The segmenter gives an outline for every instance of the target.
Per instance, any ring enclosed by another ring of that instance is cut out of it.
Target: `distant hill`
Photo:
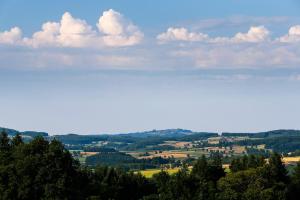
[[[18,131],[14,129],[11,129],[0,127],[0,132],[4,131],[10,136],[14,136],[18,134],[25,136],[34,137],[32,138],[39,136],[45,137],[49,136],[48,133],[44,132],[30,131]]]
[[[193,134],[194,133],[190,130],[180,129],[168,129],[164,130],[156,130],[141,132],[132,133],[122,134],[120,135],[125,135],[133,137],[144,138],[155,136],[166,137],[180,137]]]
[[[12,137],[19,133],[28,141],[37,136],[42,136],[48,139],[57,139],[68,146],[69,149],[80,149],[87,145],[105,145],[110,148],[115,148],[123,150],[131,151],[139,149],[151,150],[160,148],[160,150],[164,148],[170,150],[172,146],[158,146],[166,141],[183,141],[187,142],[203,140],[212,137],[218,137],[218,133],[206,132],[194,132],[190,130],[182,129],[177,129],[155,130],[140,132],[124,133],[109,135],[110,134],[86,135],[71,134],[50,136],[46,132],[28,131],[19,131],[14,129],[0,128],[0,132],[4,130]],[[282,129],[280,130],[275,130],[263,132],[251,133],[234,133],[226,132],[222,133],[222,137],[248,137],[251,139],[239,142],[244,145],[253,144],[251,145],[266,144],[271,149],[279,150],[282,152],[284,150],[289,152],[300,147],[300,130],[288,130]],[[254,138],[260,140],[250,140]]]
[[[59,135],[51,136],[51,137],[56,139],[60,141],[65,144],[74,144],[72,145],[81,144],[90,144],[91,142],[98,141],[103,141],[108,140],[109,136],[107,135],[82,135],[72,134],[68,134],[66,135]]]
[[[105,141],[112,142],[117,142],[136,143],[134,144],[141,143],[149,143],[153,144],[154,143],[158,143],[165,139],[176,140],[197,140],[210,137],[215,137],[219,135],[217,133],[199,132],[194,132],[190,130],[180,129],[167,129],[165,130],[155,130],[142,132],[128,133],[123,133],[112,135],[105,134],[95,135],[79,135],[75,134],[59,135],[51,136],[57,139],[66,144],[78,145],[79,144],[89,144],[93,142]]]
[[[226,132],[222,133],[222,136],[227,137],[243,137],[247,136],[251,138],[265,138],[282,137],[299,136],[300,136],[300,130],[289,130],[282,129],[278,130],[275,130],[263,132],[251,133],[230,133]]]

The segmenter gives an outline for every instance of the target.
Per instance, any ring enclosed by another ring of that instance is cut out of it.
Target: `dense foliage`
[[[222,136],[227,137],[242,137],[259,138],[277,137],[300,136],[300,131],[298,130],[275,130],[271,131],[264,132],[252,133],[226,133],[228,132],[222,133]]]
[[[126,151],[134,151],[143,149],[148,151],[153,150],[172,150],[176,148],[168,145],[160,146],[166,141],[193,141],[204,140],[210,137],[216,137],[219,135],[216,133],[200,132],[198,133],[187,130],[179,129],[169,129],[165,130],[156,130],[143,132],[123,134],[111,135],[79,135],[75,134],[61,135],[54,136],[54,138],[58,140],[67,145],[66,147],[70,150],[81,150],[85,148],[90,145],[97,143],[105,142],[105,148],[115,148],[119,150]]]
[[[44,132],[30,131],[25,131],[21,132],[13,129],[4,128],[0,127],[0,133],[4,131],[9,135],[15,136],[15,135],[19,134],[24,136],[35,137],[40,136],[47,137],[48,135],[49,134]]]
[[[267,149],[271,149],[277,152],[286,153],[293,152],[300,149],[300,136],[278,136],[276,137],[266,138],[255,140],[246,140],[237,142],[238,145],[249,146],[254,146],[264,144]]]
[[[55,140],[50,143],[41,137],[38,137],[28,144],[24,144],[20,136],[18,135],[11,140],[7,137],[6,133],[2,133],[0,137],[0,199],[59,199],[59,197],[70,199],[79,199],[84,197],[83,192],[81,194],[80,179],[84,176],[80,170],[79,165],[71,156],[69,152],[65,150],[62,144]]]
[[[176,163],[174,158],[169,158],[165,159],[160,157],[156,157],[149,159],[139,159],[135,158],[132,156],[115,150],[113,151],[109,151],[106,148],[104,152],[103,149],[98,154],[90,156],[86,158],[86,165],[91,166],[95,166],[99,165],[115,167],[121,168],[125,170],[133,169],[138,170],[150,169],[157,168],[164,164],[172,164]]]
[[[294,171],[289,175],[281,160],[281,156],[275,153],[266,161],[261,156],[247,156],[232,160],[231,171],[226,173],[222,167],[222,161],[219,155],[215,153],[209,161],[203,155],[190,170],[184,165],[179,172],[171,175],[164,171],[157,174],[152,179],[147,179],[141,175],[109,167],[99,167],[92,169],[83,168],[78,163],[58,140],[47,141],[40,136],[28,143],[23,143],[22,138],[18,135],[10,139],[4,131],[0,136],[0,200],[11,200],[60,199],[117,200],[171,200],[175,199],[184,200],[294,200],[298,199],[300,191],[300,163],[296,166]]]

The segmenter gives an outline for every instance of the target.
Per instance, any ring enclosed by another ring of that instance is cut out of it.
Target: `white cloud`
[[[36,69],[40,68],[49,69],[83,69],[87,70],[94,69],[143,69],[144,65],[142,64],[146,63],[146,58],[131,52],[125,54],[121,52],[117,52],[109,53],[101,50],[93,51],[87,50],[89,49],[79,51],[71,49],[50,49],[42,48],[44,49],[34,48],[29,50],[25,48],[19,48],[17,53],[13,51],[9,51],[5,48],[0,48],[0,70],[3,68],[28,69]]]
[[[4,67],[32,67],[37,68],[76,67],[78,68],[88,66],[91,68],[116,68],[129,69],[141,67],[144,62],[144,57],[139,55],[133,50],[128,53],[129,49],[117,48],[110,49],[106,47],[125,47],[139,44],[143,38],[143,34],[138,27],[128,20],[121,14],[113,10],[107,10],[101,15],[97,24],[98,29],[94,28],[84,20],[73,17],[69,12],[64,13],[60,21],[56,22],[50,21],[43,24],[40,31],[33,33],[31,37],[22,37],[22,32],[20,28],[14,28],[9,31],[0,32],[0,63]],[[17,46],[18,50],[17,52],[10,48],[8,52],[6,45],[1,44],[7,44],[10,46]],[[72,48],[80,48],[80,51],[74,50]]]
[[[58,41],[63,45],[61,46],[72,47],[87,47],[91,45],[95,41],[93,41],[96,35],[96,32],[92,30],[92,27],[86,23],[86,21],[79,19],[73,18],[71,14],[67,12],[62,16],[62,18],[60,24],[60,33],[58,37]]]
[[[144,36],[137,26],[133,25],[132,23],[128,21],[119,13],[111,9],[109,10],[104,12],[102,16],[99,19],[99,21],[97,25],[100,32],[104,33],[103,39],[104,43],[108,46],[129,46],[134,45],[140,43]]]
[[[258,26],[254,27],[255,26],[251,27],[247,33],[237,33],[232,39],[233,41],[238,42],[262,42],[267,40],[270,34],[270,31],[263,26]]]
[[[190,32],[185,28],[171,28],[173,27],[169,28],[168,29],[165,33],[158,34],[157,38],[160,42],[175,41],[203,41],[207,39],[208,37],[208,35],[202,33]]]
[[[300,41],[300,25],[291,27],[288,34],[279,38],[270,39],[270,31],[263,26],[251,26],[247,32],[240,32],[227,37],[210,37],[203,33],[196,31],[190,31],[185,28],[170,28],[165,32],[158,35],[156,39],[161,43],[165,43],[167,45],[160,45],[148,43],[146,47],[142,46],[138,48],[107,48],[112,47],[132,46],[140,43],[143,38],[143,33],[133,23],[128,20],[121,14],[113,10],[106,10],[100,17],[94,28],[84,20],[73,17],[70,13],[66,12],[58,22],[47,22],[42,25],[41,30],[34,33],[31,37],[23,38],[21,29],[16,27],[8,31],[0,32],[0,44],[5,44],[0,46],[0,65],[7,66],[57,67],[75,67],[88,66],[92,68],[153,69],[219,68],[266,68],[287,67],[291,68],[300,66],[300,46],[293,41]],[[18,45],[17,51],[12,48],[6,48],[10,45]],[[80,48],[80,50],[74,49],[72,48]]]
[[[99,19],[97,26],[102,33],[109,35],[120,35],[124,33],[124,29],[123,24],[125,23],[122,15],[119,13],[111,9],[109,10],[104,12],[102,16]]]
[[[282,46],[275,43],[267,43],[259,44],[261,43],[232,45],[229,43],[225,43],[221,44],[210,44],[198,46],[189,46],[179,50],[171,50],[170,56],[177,60],[178,62],[182,60],[197,68],[223,68],[227,69],[248,68],[246,69],[255,68],[291,68],[296,67],[300,65],[300,49],[297,45],[290,46],[282,45]]]
[[[39,47],[43,46],[50,47],[89,47],[97,44],[96,39],[96,32],[92,30],[92,27],[88,25],[86,21],[79,19],[74,18],[69,12],[63,14],[60,22],[47,22],[42,25],[42,30],[37,32],[33,34],[32,38],[24,38],[24,44],[35,47]]]
[[[221,37],[211,38],[210,42],[219,43],[229,42],[234,43],[256,43],[268,41],[270,35],[270,31],[266,28],[263,26],[251,26],[247,33],[244,33],[240,32],[236,34],[232,37]]]
[[[207,42],[219,43],[228,42],[246,42],[251,43],[262,42],[266,41],[269,37],[270,33],[270,31],[263,26],[252,26],[254,27],[250,27],[249,31],[247,33],[243,33],[239,32],[235,36],[231,38],[227,37],[216,37],[214,38],[210,37],[206,34],[194,32],[190,32],[185,28],[170,28],[165,32],[158,35],[157,38],[159,42],[163,43],[171,41],[179,41],[200,42],[198,41]]]
[[[64,13],[60,21],[61,22],[47,22],[42,25],[42,30],[34,33],[31,38],[21,38],[21,30],[16,28],[15,28],[8,32],[1,33],[0,38],[0,42],[4,43],[15,44],[14,40],[23,40],[23,45],[37,48],[40,47],[66,47],[89,48],[101,48],[105,46],[115,47],[130,46],[138,44],[143,40],[143,34],[139,29],[139,28],[124,18],[124,16],[111,9],[102,13],[104,14],[99,18],[99,22],[97,24],[99,31],[94,30],[85,20],[75,18],[68,12]]]
[[[34,46],[32,47],[47,46],[59,46],[58,39],[59,32],[60,28],[60,24],[58,23],[52,22],[48,22],[44,24],[43,23],[42,30],[37,32],[33,34],[32,38],[24,38],[24,43],[27,45]]]
[[[12,28],[8,31],[0,32],[0,44],[16,44],[20,42],[22,37],[22,32],[20,28],[16,27],[15,27],[13,28]]]
[[[283,36],[280,38],[279,39],[280,42],[300,42],[300,25],[295,25],[297,26],[292,26],[289,30],[288,34],[284,36]]]

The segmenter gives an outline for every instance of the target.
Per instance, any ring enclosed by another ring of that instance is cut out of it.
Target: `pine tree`
[[[269,159],[269,165],[268,163],[269,173],[270,175],[273,180],[279,182],[287,183],[288,181],[288,177],[287,175],[288,173],[283,162],[282,161],[282,156],[277,153],[273,153]]]
[[[23,140],[20,134],[19,133],[17,134],[16,135],[12,140],[11,142],[12,144],[12,146],[17,146],[23,144]]]

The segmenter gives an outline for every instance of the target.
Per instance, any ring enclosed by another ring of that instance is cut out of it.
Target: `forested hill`
[[[45,137],[49,136],[48,133],[44,132],[30,131],[20,131],[13,129],[6,128],[0,127],[0,132],[4,131],[10,136],[14,136],[18,134],[25,136],[34,137],[41,136]]]
[[[190,130],[184,129],[175,129],[155,130],[139,132],[125,133],[120,133],[111,135],[109,134],[90,134],[86,135],[76,134],[63,134],[51,136],[46,132],[34,131],[20,131],[13,129],[0,127],[0,133],[4,130],[11,136],[15,136],[17,134],[21,134],[19,135],[34,137],[38,136],[49,137],[53,137],[68,141],[73,140],[88,140],[92,139],[101,141],[102,140],[106,140],[109,138],[141,138],[158,137],[171,138],[194,137],[198,136],[207,137],[217,137],[219,133],[209,132],[195,132]],[[224,137],[244,137],[246,136],[252,138],[260,138],[277,137],[300,136],[300,130],[284,129],[274,130],[262,132],[223,132],[221,135]]]
[[[126,135],[134,137],[145,138],[153,136],[168,137],[180,137],[188,135],[190,135],[194,134],[194,132],[190,130],[180,129],[173,129],[159,130],[155,130],[155,129],[151,131],[138,132],[134,133],[121,134],[124,135]]]
[[[289,130],[281,129],[279,130],[275,130],[263,132],[251,133],[232,133],[226,132],[222,133],[222,136],[227,137],[243,137],[247,136],[253,138],[262,138],[275,137],[279,137],[300,136],[300,130]]]
[[[99,141],[120,142],[135,143],[138,141],[162,140],[173,139],[171,140],[181,139],[185,140],[190,139],[195,139],[213,137],[217,137],[218,135],[217,133],[203,132],[194,132],[189,130],[179,129],[167,129],[165,130],[156,130],[141,132],[128,133],[112,134],[106,134],[80,135],[76,134],[58,135],[52,136],[64,143],[71,144],[88,144],[92,141]]]

